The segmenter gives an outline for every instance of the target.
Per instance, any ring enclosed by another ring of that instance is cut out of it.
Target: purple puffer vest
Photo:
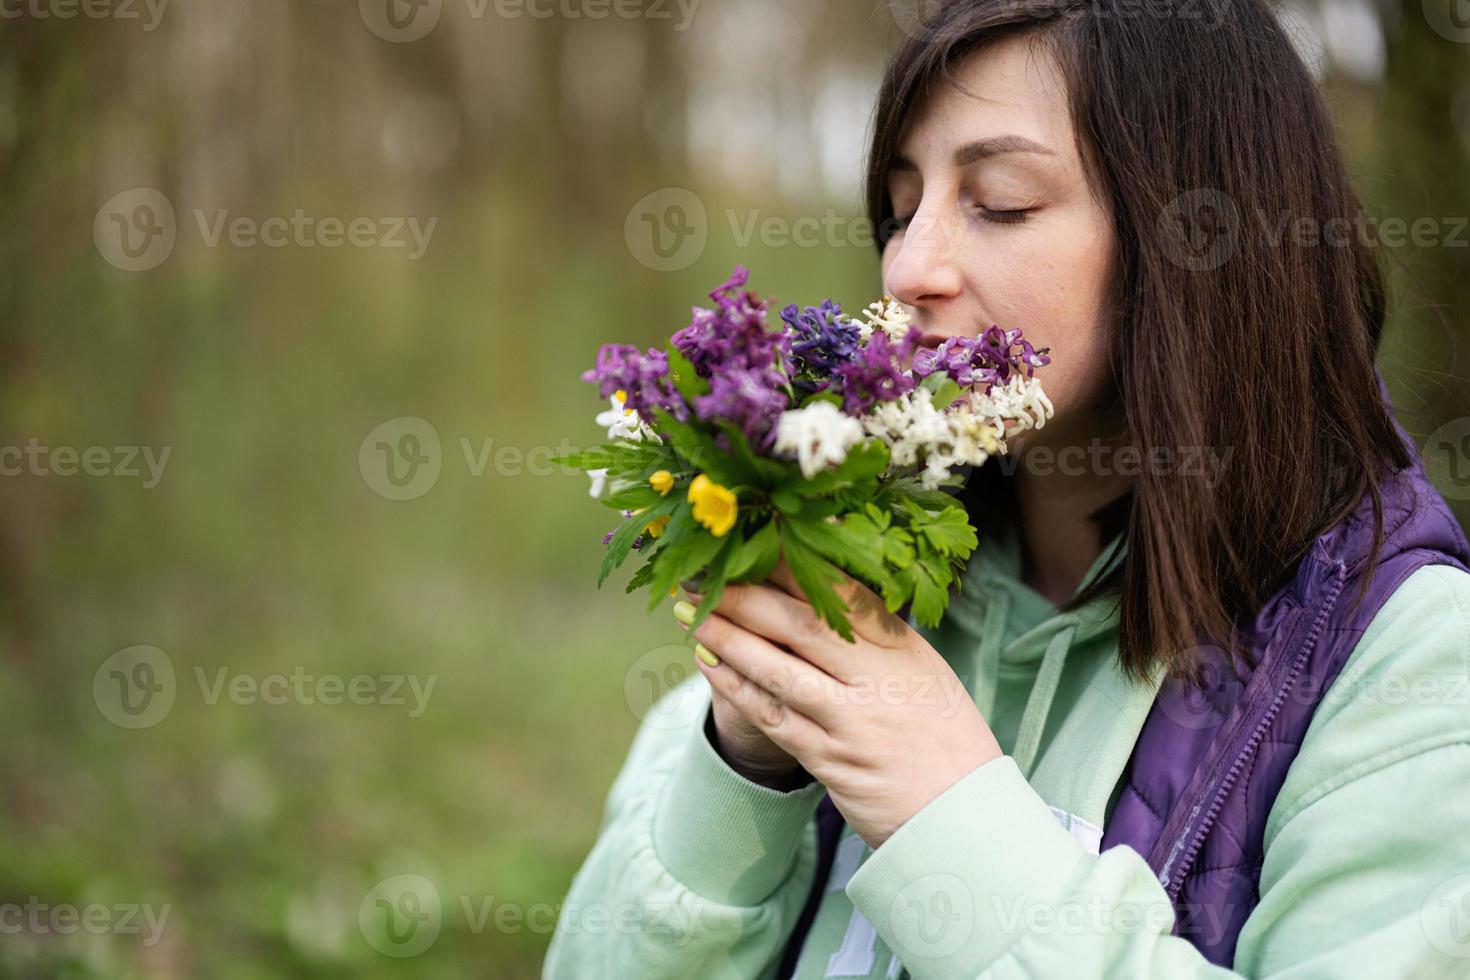
[[[1315,540],[1292,580],[1265,604],[1241,639],[1256,666],[1253,670],[1214,647],[1200,647],[1204,689],[1173,680],[1163,684],[1137,741],[1101,843],[1102,850],[1125,844],[1146,858],[1177,910],[1174,933],[1188,939],[1212,964],[1231,967],[1239,933],[1258,900],[1267,818],[1319,704],[1382,604],[1412,572],[1426,565],[1441,564],[1468,570],[1470,550],[1462,530],[1427,477],[1414,444],[1398,429],[1414,461],[1383,486],[1384,542],[1362,601],[1353,605],[1373,543],[1372,501],[1365,498],[1351,515]],[[843,819],[826,796],[817,812],[819,849],[816,881],[785,953],[778,977],[790,977],[829,874]]]

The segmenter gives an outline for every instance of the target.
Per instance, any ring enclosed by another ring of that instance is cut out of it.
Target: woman
[[[732,587],[697,635],[699,668],[682,726],[643,727],[609,795],[600,838],[568,895],[544,974],[555,978],[1356,976],[1382,978],[1470,975],[1470,577],[1466,542],[1393,418],[1373,362],[1386,311],[1378,261],[1355,235],[1358,212],[1320,95],[1270,12],[1259,0],[1121,7],[966,0],[949,3],[892,57],[879,97],[868,187],[886,285],[933,342],[998,322],[1053,351],[1044,379],[1057,416],[969,479],[965,493],[983,541],[939,630],[919,631],[848,582],[858,641],[848,645],[815,619],[784,567],[763,584]],[[1325,230],[1314,240],[1279,234],[1284,216]]]

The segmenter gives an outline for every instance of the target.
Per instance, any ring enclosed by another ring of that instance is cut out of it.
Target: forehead
[[[899,144],[900,156],[923,166],[940,165],[956,146],[973,140],[1003,134],[1019,135],[1048,147],[1064,158],[1073,156],[1073,132],[1065,82],[1050,46],[1029,35],[993,43],[953,63],[947,76],[938,80],[906,122]]]

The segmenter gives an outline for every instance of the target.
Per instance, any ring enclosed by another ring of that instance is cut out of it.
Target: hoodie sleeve
[[[542,970],[545,980],[703,979],[748,980],[773,975],[811,886],[816,862],[815,811],[824,791],[819,782],[785,793],[760,786],[733,771],[714,750],[706,727],[712,725],[708,684],[698,673],[665,695],[643,720],[624,765],[608,793],[597,842],[572,881]]]
[[[1061,827],[1009,756],[974,769],[915,815],[863,863],[847,884],[847,894],[917,980],[1145,978],[1405,978],[1470,976],[1470,673],[1470,575],[1443,566],[1414,572],[1381,609],[1318,710],[1268,819],[1259,904],[1243,927],[1232,971],[1211,965],[1187,940],[1170,935],[1176,917],[1165,892],[1142,857],[1125,846],[1094,855]]]

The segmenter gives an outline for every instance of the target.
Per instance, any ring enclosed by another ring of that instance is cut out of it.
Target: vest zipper
[[[1171,903],[1176,902],[1187,873],[1215,822],[1227,796],[1246,761],[1256,751],[1315,647],[1330,611],[1335,605],[1345,581],[1345,564],[1337,560],[1332,582],[1306,640],[1292,663],[1284,683],[1278,685],[1273,701],[1244,741],[1232,746],[1230,768],[1207,797],[1211,801],[1202,818],[1193,830],[1185,829],[1171,849],[1160,875]]]

